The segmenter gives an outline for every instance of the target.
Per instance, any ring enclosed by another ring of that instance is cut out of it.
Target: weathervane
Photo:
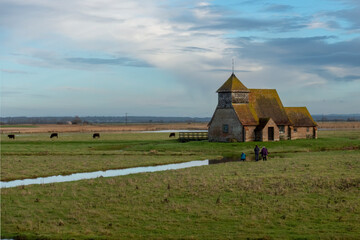
[[[234,59],[232,57],[232,74],[234,74]]]

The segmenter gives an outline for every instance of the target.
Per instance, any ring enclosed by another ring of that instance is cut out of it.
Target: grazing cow
[[[13,134],[9,134],[8,137],[10,139],[15,139],[15,135]]]
[[[175,137],[175,133],[170,133],[169,138],[171,137]]]
[[[94,133],[93,135],[93,139],[98,138],[100,138],[100,134],[98,133]]]
[[[58,133],[52,133],[50,137],[51,138],[55,137],[58,138]]]

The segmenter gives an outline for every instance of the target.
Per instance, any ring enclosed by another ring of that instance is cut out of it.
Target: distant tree
[[[72,124],[81,124],[82,122],[82,121],[79,116],[74,116],[76,117],[72,120]]]

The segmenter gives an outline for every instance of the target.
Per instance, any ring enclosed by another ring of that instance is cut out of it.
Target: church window
[[[279,133],[284,133],[285,132],[285,128],[282,124],[280,127],[279,125]]]
[[[228,133],[229,132],[229,128],[228,124],[223,124],[223,129],[222,127],[223,133]]]

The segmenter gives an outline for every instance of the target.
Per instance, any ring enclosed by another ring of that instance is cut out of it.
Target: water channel
[[[91,179],[101,177],[109,177],[120,176],[139,173],[150,172],[164,171],[169,170],[173,170],[206,165],[226,162],[239,161],[239,159],[235,158],[224,158],[220,160],[202,160],[171,164],[162,165],[154,166],[138,167],[112,170],[91,172],[81,173],[76,173],[69,175],[61,175],[45,177],[41,177],[32,179],[28,179],[8,181],[9,182],[1,181],[1,188],[7,188],[27,185],[36,184],[44,184],[53,183],[74,181],[86,179]]]

